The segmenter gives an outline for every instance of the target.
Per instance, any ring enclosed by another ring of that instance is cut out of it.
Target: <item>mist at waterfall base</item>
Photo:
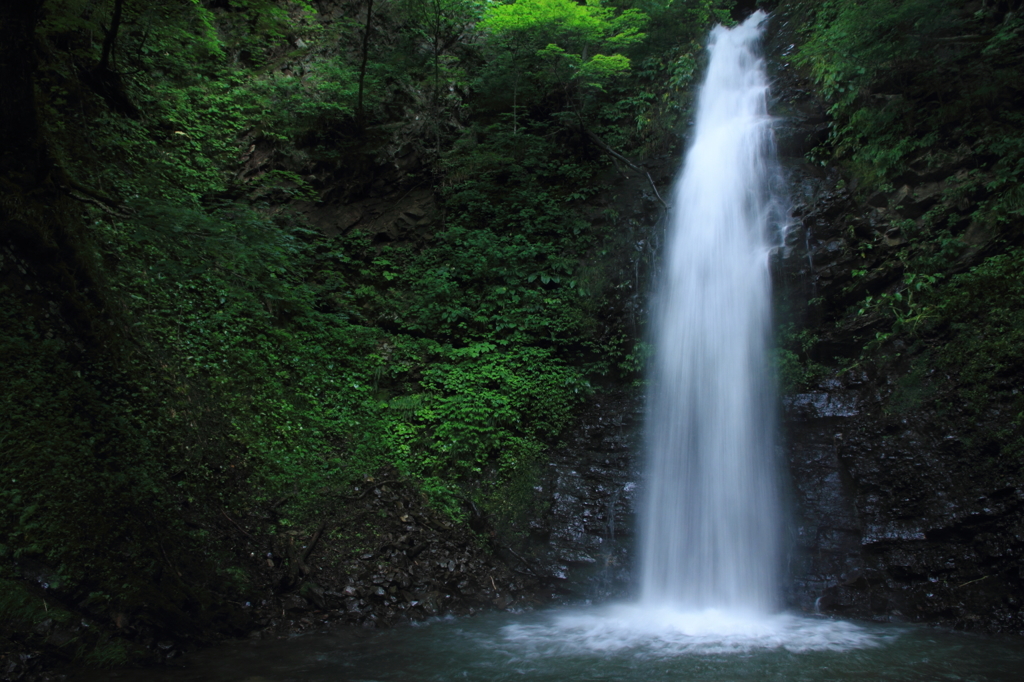
[[[834,629],[823,636],[810,619],[793,619],[793,627],[809,627],[803,638],[779,638],[773,647],[768,636],[759,635],[757,648],[730,646],[718,634],[703,640],[698,632],[689,639],[666,637],[664,625],[653,619],[646,631],[635,619],[628,628],[610,626],[607,620],[590,618],[585,610],[556,610],[544,612],[483,614],[469,618],[448,617],[381,630],[347,628],[256,644],[238,642],[188,656],[181,669],[148,669],[140,671],[100,671],[71,678],[75,682],[108,682],[115,680],[162,682],[444,682],[459,680],[478,682],[528,681],[533,682],[820,682],[851,681],[934,682],[938,680],[969,680],[973,682],[1017,682],[1024,664],[1019,638],[986,637],[919,627],[867,623],[857,627],[831,620]],[[811,644],[828,640],[830,645],[799,649],[786,648],[799,639]],[[869,635],[874,646],[858,646]],[[842,643],[847,634],[857,639]]]

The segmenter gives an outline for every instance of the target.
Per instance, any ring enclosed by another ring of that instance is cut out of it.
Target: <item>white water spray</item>
[[[758,12],[732,30],[720,26],[712,32],[708,72],[699,96],[695,136],[675,189],[664,264],[654,310],[654,355],[648,399],[646,497],[641,530],[641,604],[699,611],[711,608],[764,614],[776,608],[780,515],[774,459],[773,387],[769,370],[770,294],[768,255],[781,222],[769,187],[776,173],[766,101],[768,86],[763,62],[756,53],[765,13]]]

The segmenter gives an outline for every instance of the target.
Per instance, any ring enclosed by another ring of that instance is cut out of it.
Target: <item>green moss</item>
[[[929,369],[932,365],[932,358],[926,354],[915,358],[909,371],[900,378],[895,389],[889,398],[884,409],[887,414],[902,415],[913,411],[919,408],[927,402],[930,396],[929,384],[926,379]]]
[[[74,620],[73,614],[58,606],[55,601],[47,602],[46,598],[28,589],[21,581],[9,579],[0,578],[0,620],[9,623],[22,623],[29,629],[47,620],[51,620],[57,623],[67,623]]]
[[[938,351],[937,367],[957,381],[959,398],[956,407],[967,419],[992,425],[992,435],[1004,456],[1024,462],[1024,386],[1019,379],[1024,373],[1024,361],[1019,350],[1024,346],[1024,257],[1024,250],[1016,249],[988,259],[968,272],[953,278],[939,305],[952,333],[952,339]]]

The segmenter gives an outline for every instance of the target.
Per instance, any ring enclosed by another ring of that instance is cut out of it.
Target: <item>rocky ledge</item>
[[[263,556],[252,555],[268,589],[258,603],[249,603],[257,627],[249,637],[276,636],[282,629],[291,633],[336,621],[372,628],[447,614],[471,615],[483,609],[511,609],[543,603],[537,596],[539,582],[528,570],[512,568],[495,554],[496,547],[464,525],[454,524],[427,506],[421,494],[399,481],[366,483],[360,499],[348,507],[349,522],[368,517],[376,530],[366,550],[346,557],[352,549],[326,541],[316,554],[317,532],[288,531],[272,537],[272,549]]]
[[[543,580],[499,545],[482,519],[474,518],[471,524],[456,524],[428,505],[424,496],[413,485],[387,472],[344,491],[335,491],[337,498],[316,527],[268,533],[264,529],[280,529],[278,504],[235,517],[222,511],[205,530],[219,539],[220,550],[235,554],[234,570],[247,586],[239,598],[216,606],[216,613],[207,614],[208,631],[182,626],[169,612],[105,613],[85,605],[62,604],[76,615],[74,622],[45,622],[28,637],[5,638],[4,632],[19,633],[18,623],[0,624],[0,680],[23,681],[68,679],[69,672],[60,667],[74,652],[66,650],[86,632],[101,632],[104,640],[119,639],[154,664],[173,663],[185,653],[227,637],[274,638],[336,625],[376,628],[448,614],[471,615],[482,610],[531,608],[546,603],[551,594]],[[51,606],[62,602],[45,581],[50,572],[46,567],[24,564],[21,571],[47,593]]]

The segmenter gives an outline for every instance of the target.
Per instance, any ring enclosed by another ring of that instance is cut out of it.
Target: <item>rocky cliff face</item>
[[[1024,632],[1021,602],[1024,591],[1024,486],[1018,461],[998,455],[987,435],[998,429],[1009,405],[998,406],[981,419],[965,417],[957,377],[929,363],[928,348],[946,342],[938,337],[910,348],[897,337],[886,362],[858,361],[863,346],[885,328],[877,317],[856,313],[856,304],[903,279],[894,251],[905,242],[896,219],[916,219],[939,202],[946,182],[935,178],[957,176],[955,155],[941,172],[911,173],[895,192],[859,197],[847,187],[839,167],[809,165],[804,156],[823,140],[828,125],[825,111],[808,82],[782,65],[790,37],[781,21],[767,47],[777,67],[775,112],[780,116],[779,147],[793,201],[794,225],[776,259],[776,292],[783,322],[818,339],[807,360],[818,363],[813,378],[783,397],[783,419],[794,514],[791,551],[791,600],[803,609],[885,620],[930,622],[991,631]],[[989,245],[982,240],[973,251],[977,259]]]
[[[554,589],[556,599],[575,601],[626,597],[633,585],[633,561],[636,525],[635,513],[640,481],[640,439],[642,420],[642,399],[635,390],[604,395],[596,400],[568,436],[566,446],[557,451],[548,464],[548,469],[536,491],[537,507],[548,511],[531,523],[531,551],[537,569]]]
[[[1024,492],[1018,467],[987,455],[983,434],[999,425],[952,418],[934,407],[939,398],[956,403],[957,386],[930,370],[909,370],[905,363],[830,373],[813,387],[783,397],[788,462],[792,479],[795,514],[792,560],[793,600],[803,608],[876,619],[937,622],[958,627],[1024,632],[1020,605],[1024,519]],[[807,288],[828,300],[858,263],[835,246],[840,230],[806,214],[798,230],[805,248],[779,268],[783,277],[803,278]],[[836,348],[859,344],[855,329],[836,329],[830,319],[830,341]],[[825,194],[815,209],[827,214],[831,195]],[[854,215],[861,209],[845,199],[846,209]],[[835,215],[835,224],[851,213]],[[805,324],[814,329],[813,316]]]

